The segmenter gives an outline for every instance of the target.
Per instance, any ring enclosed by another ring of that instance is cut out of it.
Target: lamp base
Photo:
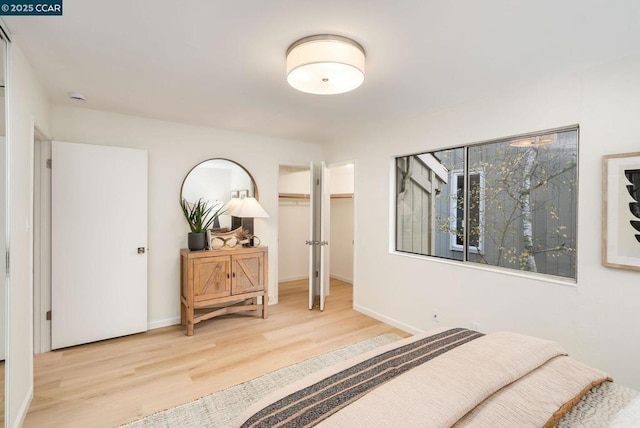
[[[240,227],[247,230],[252,236],[254,233],[253,217],[247,217],[243,218],[231,216],[231,230],[234,230]]]

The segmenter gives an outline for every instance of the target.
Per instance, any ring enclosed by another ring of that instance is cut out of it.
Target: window
[[[576,241],[578,128],[572,127],[553,132],[536,134],[396,158],[396,251],[412,253],[576,279]]]
[[[481,217],[483,201],[482,197],[483,187],[482,175],[478,172],[473,172],[469,174],[469,233],[467,237],[469,243],[468,248],[470,252],[477,253],[482,252],[482,235],[480,227],[483,222]],[[464,175],[462,171],[457,171],[452,173],[452,181],[451,188],[456,190],[451,190],[452,195],[455,191],[456,197],[451,199],[451,230],[456,232],[451,237],[451,250],[464,251],[464,245]]]

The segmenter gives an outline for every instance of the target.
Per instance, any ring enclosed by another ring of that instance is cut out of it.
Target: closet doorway
[[[308,243],[314,223],[319,222],[319,214],[313,219],[311,211],[312,207],[320,211],[317,203],[311,204],[311,177],[311,165],[281,165],[279,173],[279,213],[278,298],[285,298],[288,290],[299,292],[300,288],[309,289],[309,277],[315,273]],[[325,211],[329,218],[324,220],[326,231],[324,239],[329,243],[324,247],[330,280],[328,281],[326,302],[327,308],[331,308],[331,289],[335,287],[349,287],[349,292],[345,295],[352,296],[354,237],[354,164],[350,162],[329,165],[325,170],[326,174],[325,182],[329,192],[329,206]],[[314,310],[320,305],[316,302]]]

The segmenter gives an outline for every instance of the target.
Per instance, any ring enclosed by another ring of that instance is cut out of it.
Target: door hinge
[[[8,275],[10,274],[10,253],[8,249],[6,251],[6,261],[5,259],[6,265],[5,267],[6,275]]]
[[[315,277],[318,278],[319,276],[319,271],[315,271]]]
[[[48,169],[52,169],[52,159],[47,159],[46,162],[46,168]]]
[[[320,179],[318,178],[316,182],[316,186],[317,184],[319,187],[320,183]]]
[[[50,310],[46,312],[46,320],[49,321],[52,319],[52,311]]]

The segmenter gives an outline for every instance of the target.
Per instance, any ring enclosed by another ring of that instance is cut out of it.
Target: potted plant
[[[182,198],[181,202],[181,206],[184,215],[189,225],[191,231],[188,235],[188,246],[190,250],[201,250],[205,249],[206,243],[206,231],[223,212],[224,204],[213,205],[209,206],[209,203],[201,198],[194,203],[189,203],[186,199]]]

